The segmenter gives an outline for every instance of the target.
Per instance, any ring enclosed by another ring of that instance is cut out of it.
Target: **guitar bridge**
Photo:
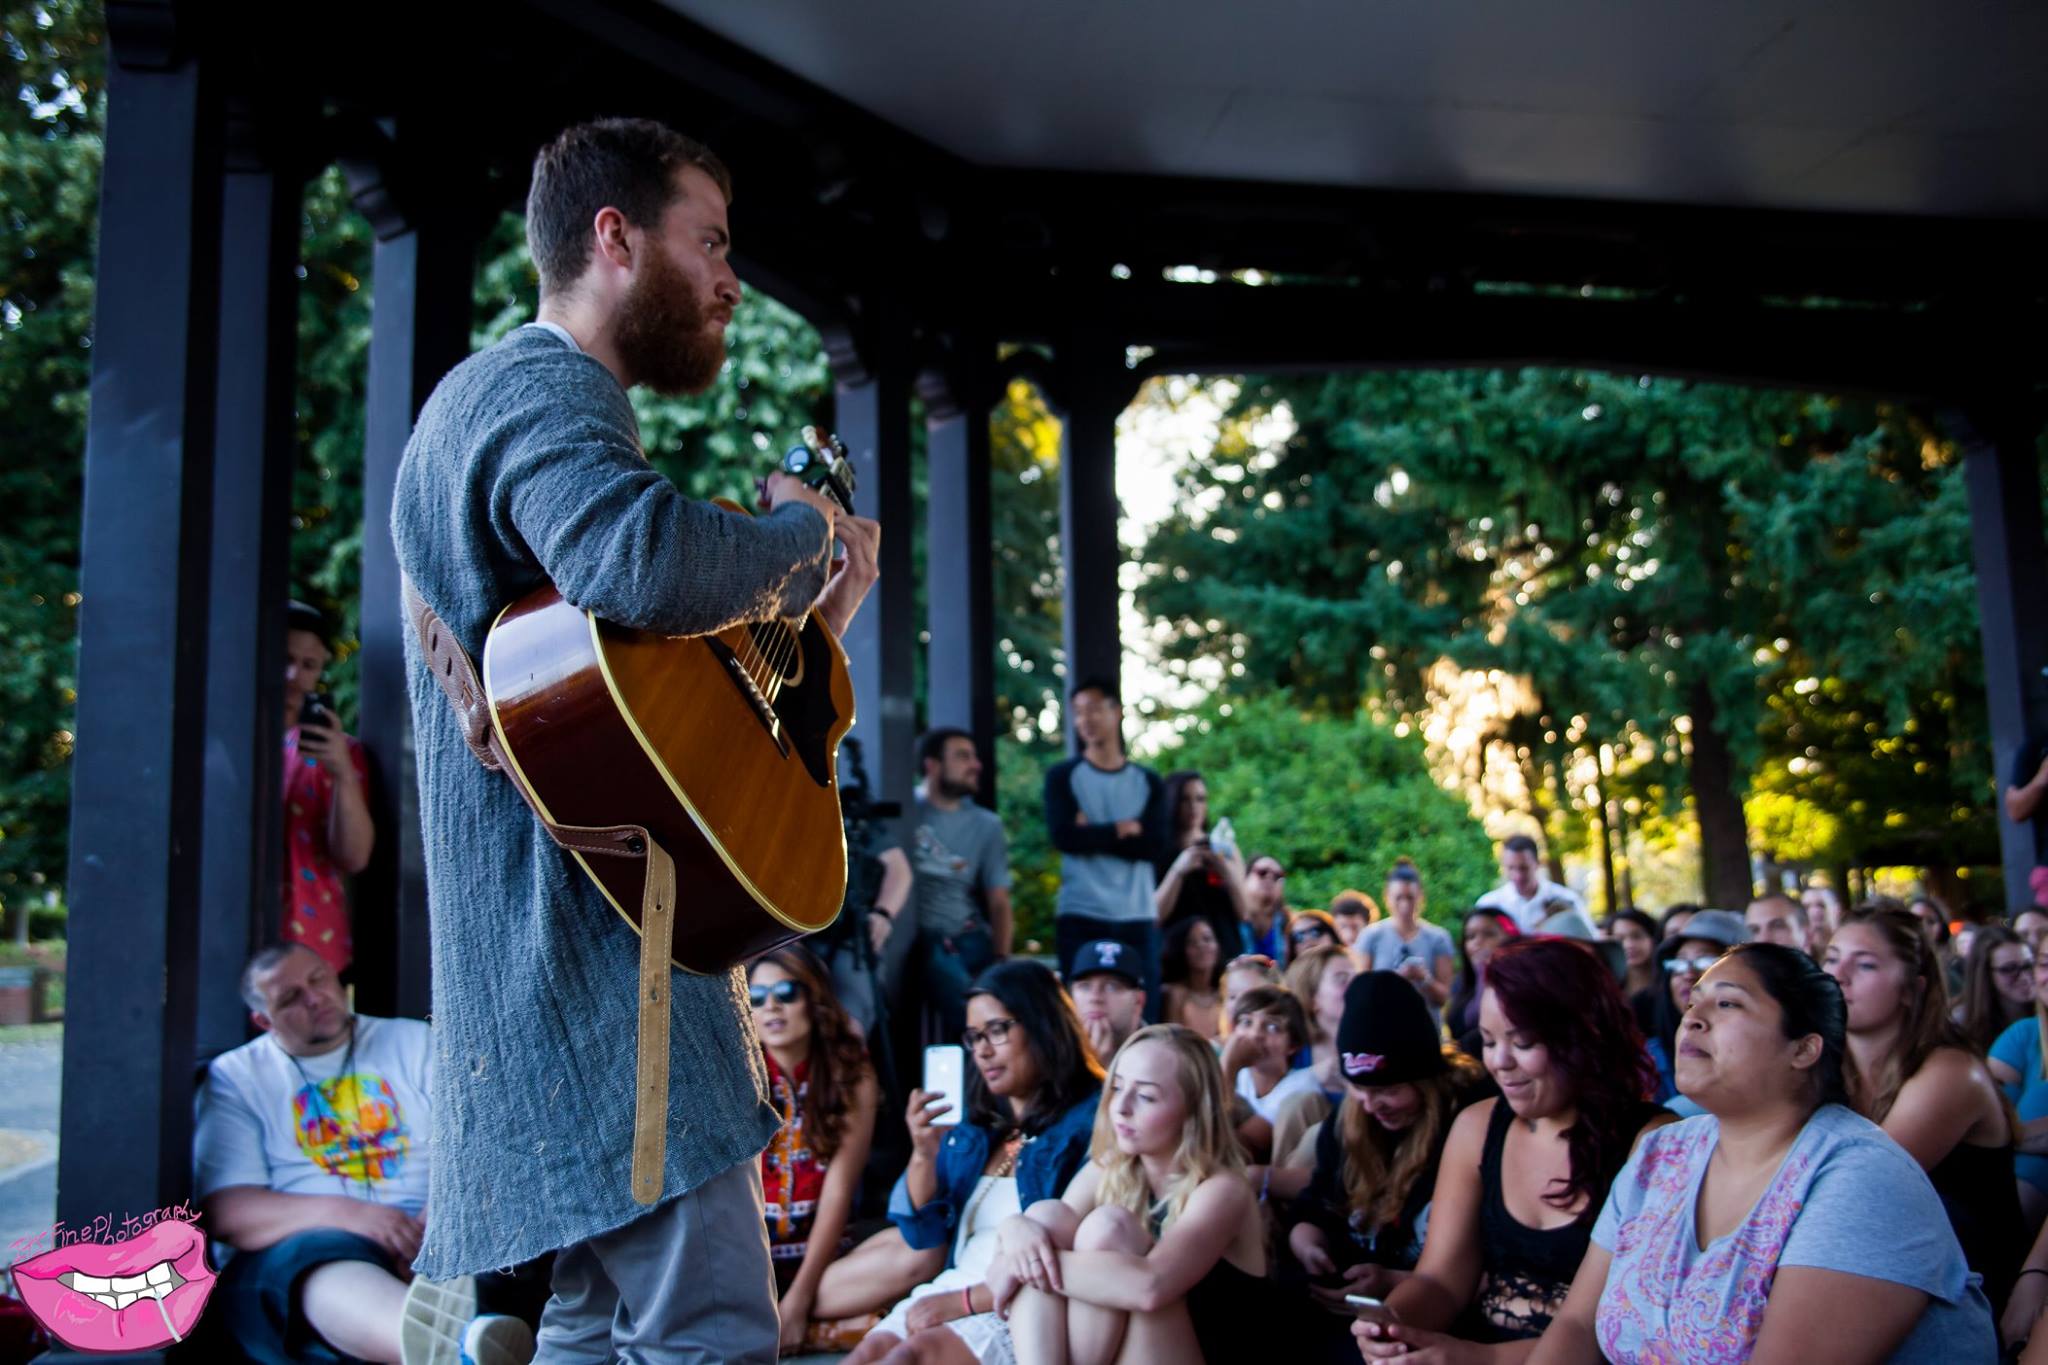
[[[790,748],[779,717],[752,677],[740,662],[732,649],[716,637],[707,637],[706,642],[753,711],[766,732],[784,759],[790,755]]]

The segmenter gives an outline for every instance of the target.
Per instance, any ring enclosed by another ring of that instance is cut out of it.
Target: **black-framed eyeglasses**
[[[806,991],[803,983],[795,979],[787,978],[769,985],[754,985],[749,987],[750,1005],[757,1010],[766,1006],[771,999],[776,1003],[787,1006],[804,997]]]
[[[1704,955],[1687,958],[1674,958],[1664,959],[1662,964],[1666,971],[1673,974],[1683,973],[1693,975],[1701,975],[1714,965],[1718,957]]]
[[[2010,980],[2020,979],[2033,971],[2035,963],[2024,960],[1994,965],[1991,970],[1998,976]]]
[[[984,1042],[993,1047],[1000,1047],[1005,1043],[1012,1030],[1017,1027],[1016,1021],[1009,1019],[994,1019],[983,1028],[968,1028],[959,1036],[963,1048],[970,1053],[978,1052]]]

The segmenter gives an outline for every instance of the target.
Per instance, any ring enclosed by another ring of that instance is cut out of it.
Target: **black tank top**
[[[1996,1315],[2002,1313],[2018,1270],[2029,1249],[2023,1219],[2015,1194],[2014,1150],[2010,1146],[1994,1148],[1959,1143],[1927,1174],[1944,1206],[1969,1268],[1984,1277],[1984,1289]]]
[[[1456,1334],[1470,1340],[1488,1343],[1527,1339],[1541,1335],[1563,1303],[1590,1243],[1593,1218],[1550,1229],[1533,1228],[1518,1222],[1506,1207],[1503,1190],[1502,1165],[1506,1136],[1516,1116],[1504,1100],[1497,1102],[1490,1117],[1482,1159],[1481,1242],[1484,1260],[1478,1291]],[[1629,1149],[1624,1145],[1614,1169],[1603,1173],[1590,1198],[1596,1214]],[[1661,1108],[1644,1102],[1628,1118],[1631,1136]]]

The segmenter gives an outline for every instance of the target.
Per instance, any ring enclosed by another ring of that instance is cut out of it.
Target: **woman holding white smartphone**
[[[964,1110],[956,1096],[913,1090],[907,1114],[914,1153],[890,1200],[890,1216],[910,1249],[947,1248],[944,1272],[909,1294],[864,1340],[847,1364],[945,1362],[949,1365],[1010,1365],[1015,1359],[1007,1326],[997,1315],[984,1279],[1004,1219],[1041,1200],[1057,1198],[1086,1160],[1103,1072],[1089,1046],[1072,1002],[1049,969],[1033,961],[1012,959],[983,971],[969,992],[964,1048]]]

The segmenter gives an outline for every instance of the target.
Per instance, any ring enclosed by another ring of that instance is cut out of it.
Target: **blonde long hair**
[[[1109,1080],[1097,1109],[1090,1156],[1103,1170],[1097,1189],[1097,1204],[1126,1208],[1157,1234],[1181,1214],[1194,1191],[1212,1175],[1242,1175],[1246,1164],[1226,1115],[1229,1097],[1214,1047],[1193,1029],[1171,1023],[1150,1025],[1137,1031],[1119,1048],[1109,1067]],[[1171,1164],[1175,1173],[1156,1201],[1151,1194],[1140,1157],[1122,1152],[1115,1140],[1112,1089],[1121,1058],[1135,1046],[1154,1042],[1172,1051],[1176,1064],[1176,1079],[1185,1108],[1181,1136]]]

